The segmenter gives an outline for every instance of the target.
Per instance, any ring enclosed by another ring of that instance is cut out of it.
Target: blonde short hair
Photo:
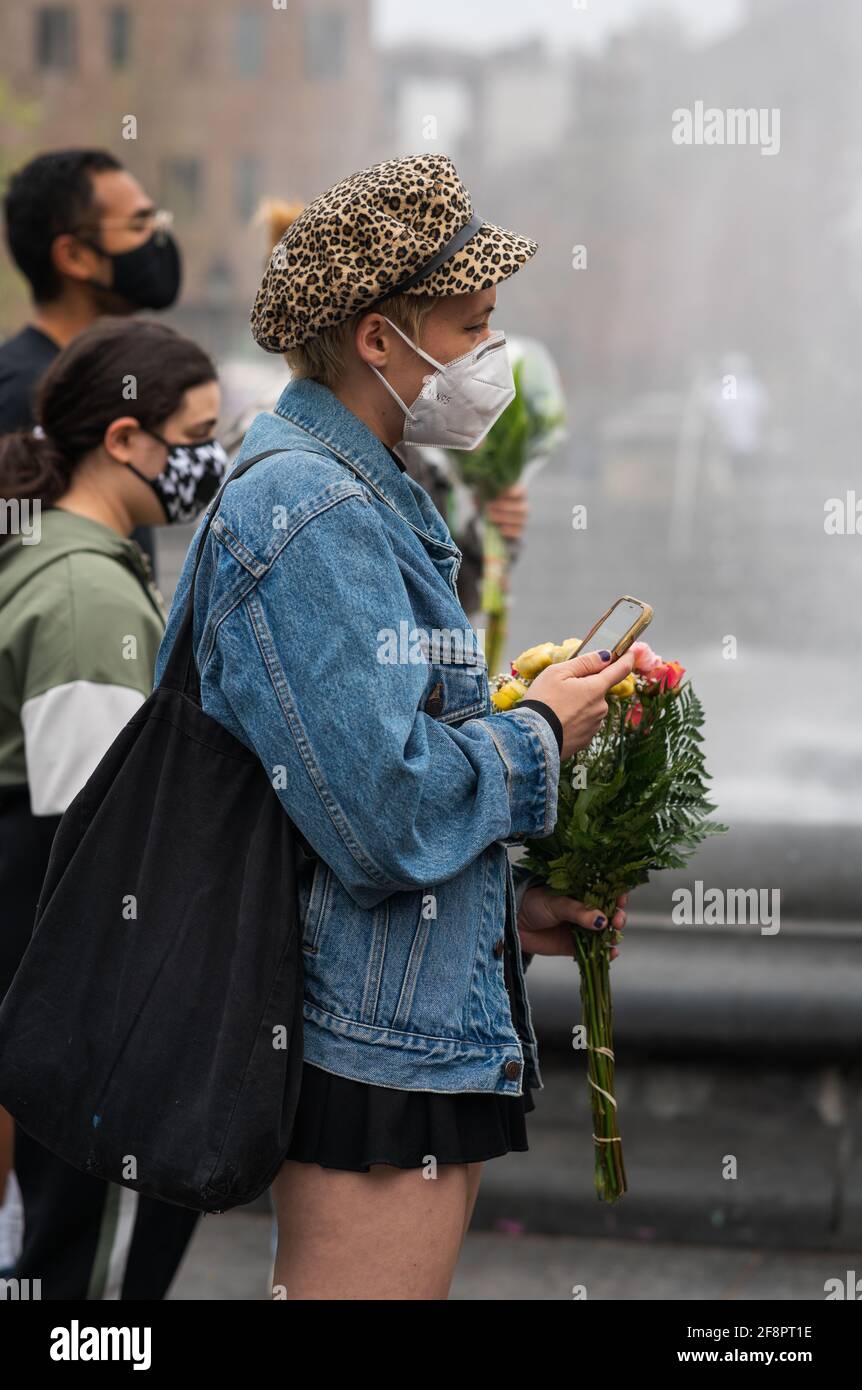
[[[415,341],[419,341],[423,324],[438,296],[400,294],[369,306],[340,324],[323,330],[316,336],[300,346],[288,351],[284,355],[294,377],[311,379],[332,388],[338,383],[344,371],[346,352],[361,318],[368,313],[380,310]]]

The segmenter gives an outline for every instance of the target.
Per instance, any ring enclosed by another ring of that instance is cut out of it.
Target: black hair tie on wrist
[[[560,754],[562,754],[563,738],[563,732],[560,719],[550,706],[543,702],[532,699],[522,699],[511,709],[533,708],[540,712],[550,725],[555,736]]]

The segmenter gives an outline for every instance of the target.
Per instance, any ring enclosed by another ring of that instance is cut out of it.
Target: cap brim
[[[404,293],[443,296],[471,293],[490,287],[512,276],[534,255],[538,248],[536,241],[490,223],[483,223],[474,236],[456,254]]]

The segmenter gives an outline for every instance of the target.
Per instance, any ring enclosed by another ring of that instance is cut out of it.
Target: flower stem
[[[614,1095],[614,1074],[612,1008],[609,973],[609,953],[614,940],[612,930],[608,926],[600,932],[573,929],[572,933],[580,971],[582,1012],[588,1049],[588,1069],[595,1139],[595,1184],[599,1198],[610,1203],[616,1201],[627,1189]],[[604,913],[610,922],[615,905]]]

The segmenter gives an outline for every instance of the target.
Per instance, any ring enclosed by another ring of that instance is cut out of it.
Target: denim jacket
[[[399,468],[384,444],[326,387],[306,379],[288,383],[273,413],[258,414],[244,440],[237,462],[274,447],[279,450],[227,485],[202,558],[195,592],[194,641],[204,710],[258,755],[309,853],[298,887],[304,969],[304,1049],[306,1061],[342,1076],[377,1085],[442,1093],[479,1092],[520,1095],[525,1086],[543,1089],[516,924],[518,879],[522,890],[529,878],[509,861],[507,847],[555,828],[560,757],[551,726],[537,709],[491,713],[486,663],[457,595],[456,580],[461,554],[426,491]],[[201,523],[180,577],[155,670],[160,681],[188,590]]]

